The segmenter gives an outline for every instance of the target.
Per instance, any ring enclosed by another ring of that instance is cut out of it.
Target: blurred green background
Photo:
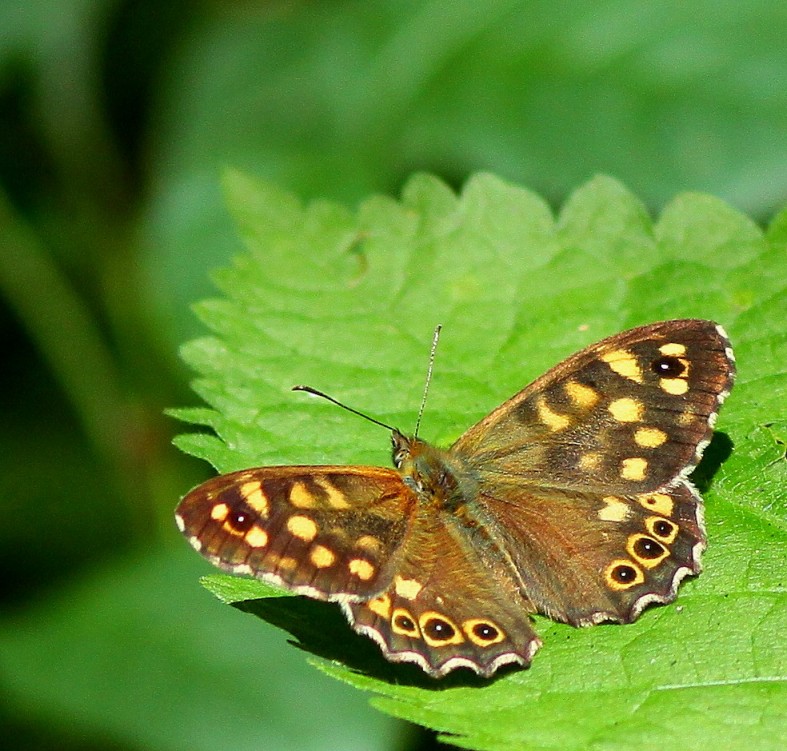
[[[787,199],[787,4],[753,0],[645,2],[626,1],[326,2],[154,2],[150,0],[0,0],[0,333],[3,342],[0,526],[0,733],[17,749],[412,749],[433,747],[433,738],[371,711],[363,697],[311,668],[281,633],[219,606],[196,583],[206,568],[173,530],[172,509],[185,490],[210,474],[209,468],[178,453],[169,442],[179,426],[161,414],[165,407],[196,403],[176,350],[185,339],[203,333],[189,305],[212,292],[208,272],[242,249],[221,196],[220,173],[228,165],[271,180],[307,198],[325,196],[353,204],[370,192],[396,194],[409,173],[426,169],[458,188],[472,171],[489,170],[534,189],[558,208],[570,191],[600,171],[618,177],[656,212],[683,189],[711,192],[764,223]]]

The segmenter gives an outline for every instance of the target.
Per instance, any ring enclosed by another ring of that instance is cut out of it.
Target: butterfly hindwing
[[[700,573],[700,553],[706,547],[701,498],[687,480],[681,480],[673,487],[652,493],[634,496],[600,496],[566,491],[523,496],[508,485],[491,496],[483,490],[480,500],[489,527],[503,549],[507,551],[528,596],[538,611],[552,618],[576,625],[589,625],[606,620],[630,623],[651,602],[667,602],[674,599],[679,582],[687,575]]]
[[[347,603],[343,608],[355,630],[371,637],[378,643],[389,660],[415,662],[432,676],[439,677],[458,667],[467,667],[484,676],[489,676],[502,665],[509,663],[528,664],[541,643],[530,625],[529,615],[534,609],[521,592],[501,551],[486,535],[486,530],[477,527],[462,529],[456,519],[423,513],[416,521],[403,551],[398,570],[389,588],[371,601]]]

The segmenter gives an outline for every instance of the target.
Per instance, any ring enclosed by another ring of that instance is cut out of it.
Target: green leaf
[[[289,389],[294,383],[308,383],[405,430],[414,424],[433,327],[444,325],[422,436],[444,444],[560,359],[610,333],[655,320],[691,316],[715,319],[728,329],[737,352],[740,378],[718,421],[717,434],[695,476],[704,491],[709,538],[705,574],[683,585],[677,603],[647,610],[635,624],[577,629],[536,618],[545,645],[529,670],[512,670],[490,682],[456,672],[441,681],[430,680],[413,665],[388,665],[372,642],[349,631],[334,607],[297,598],[265,599],[266,587],[211,576],[208,585],[222,599],[290,630],[326,673],[375,694],[375,707],[438,730],[453,744],[478,749],[551,749],[632,748],[657,740],[663,746],[711,750],[723,745],[766,749],[785,727],[787,644],[782,634],[787,612],[784,582],[787,529],[784,403],[787,396],[787,269],[782,218],[766,237],[750,220],[715,198],[693,194],[677,197],[653,224],[640,201],[614,180],[599,177],[576,191],[555,220],[540,197],[485,173],[473,177],[458,196],[431,176],[412,177],[399,202],[372,196],[352,212],[324,201],[305,205],[279,190],[232,171],[225,176],[228,199],[247,249],[215,277],[223,295],[196,308],[213,335],[184,346],[183,355],[198,374],[194,388],[210,407],[181,413],[187,420],[211,427],[216,437],[181,437],[179,445],[224,471],[268,463],[388,463],[388,439],[379,428]]]
[[[215,179],[217,165],[233,164],[309,196],[328,196],[351,203],[371,192],[394,192],[414,167],[433,170],[459,185],[480,166],[536,187],[553,202],[563,202],[573,187],[601,169],[621,177],[649,207],[662,206],[685,187],[714,193],[763,221],[787,195],[787,55],[783,54],[787,5],[771,0],[633,3],[574,0],[569,3],[498,0],[475,2],[336,1],[287,4],[286,12],[229,13],[221,3],[205,7],[191,34],[183,35],[161,78],[147,150],[152,186],[146,216],[149,247],[150,294],[158,307],[160,326],[176,342],[194,334],[193,320],[186,315],[188,301],[206,294],[205,264],[224,264],[230,253],[230,231]]]

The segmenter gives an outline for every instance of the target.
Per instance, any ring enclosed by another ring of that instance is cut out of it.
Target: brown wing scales
[[[529,615],[534,609],[518,588],[506,561],[488,539],[473,539],[458,532],[449,519],[422,516],[416,523],[390,587],[371,601],[344,604],[343,609],[354,629],[373,638],[389,660],[415,663],[432,676],[439,677],[458,667],[468,667],[480,675],[489,676],[504,664],[514,663],[527,666],[541,643],[531,627]]]
[[[682,480],[675,486],[655,493],[632,496],[557,493],[526,497],[507,488],[493,497],[486,495],[482,499],[486,514],[496,521],[489,523],[493,533],[509,553],[527,595],[539,613],[579,626],[606,621],[631,622],[651,602],[667,602],[674,599],[678,585],[686,575],[700,573],[700,554],[706,546],[701,499],[688,481]]]
[[[368,467],[267,467],[220,475],[195,489],[185,497],[176,511],[177,522],[193,546],[213,564],[231,573],[250,574],[268,582],[319,599],[334,600],[368,598],[388,586],[398,561],[398,550],[418,501],[395,470]]]

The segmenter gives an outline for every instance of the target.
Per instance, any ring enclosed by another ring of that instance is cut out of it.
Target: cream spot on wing
[[[211,518],[216,521],[223,522],[227,517],[229,513],[229,507],[223,503],[219,503],[214,506],[211,510]]]
[[[326,493],[328,503],[332,508],[339,509],[347,509],[351,507],[343,493],[334,486],[326,477],[318,475],[315,479],[316,484]]]
[[[584,452],[579,458],[578,466],[585,471],[592,471],[598,469],[602,461],[602,455],[598,452]]]
[[[639,457],[623,459],[621,466],[621,478],[633,481],[641,481],[645,479],[648,463],[646,459]]]
[[[668,437],[666,433],[658,428],[650,427],[641,427],[636,430],[634,436],[635,442],[640,446],[646,448],[655,448],[661,446],[667,441]]]
[[[599,510],[597,515],[600,520],[605,521],[620,522],[624,521],[629,517],[631,512],[629,507],[622,499],[612,496],[607,496],[602,499],[606,506]]]
[[[254,525],[246,534],[244,540],[250,546],[256,548],[265,546],[268,542],[268,534],[261,527]]]
[[[638,500],[642,506],[665,516],[671,516],[674,508],[674,503],[672,499],[669,495],[662,493],[654,493],[646,496],[639,497]]]
[[[277,570],[290,571],[295,570],[298,566],[298,561],[293,557],[289,556],[285,556],[278,559],[275,567]]]
[[[602,361],[606,362],[613,371],[622,376],[637,383],[642,383],[642,372],[635,356],[631,353],[625,350],[613,350],[601,355]]]
[[[570,423],[569,418],[553,411],[545,402],[542,396],[537,400],[536,407],[538,417],[551,431],[556,432],[565,429]]]
[[[260,481],[249,481],[240,486],[240,492],[246,503],[262,517],[266,519],[269,511],[269,503],[267,498],[263,492]]]
[[[680,378],[661,378],[659,381],[659,385],[661,389],[670,394],[677,395],[682,395],[687,392],[689,388],[687,380]]]
[[[382,595],[369,601],[365,604],[372,612],[386,620],[390,620],[391,608],[391,602],[390,597],[386,594]]]
[[[294,515],[287,520],[287,530],[294,536],[305,542],[310,542],[316,537],[318,528],[316,523],[309,517],[301,515]]]
[[[372,535],[361,535],[355,542],[355,547],[362,549],[371,553],[379,552],[382,547],[382,543],[380,539]]]
[[[422,585],[418,581],[411,579],[406,579],[397,575],[394,580],[395,584],[395,593],[399,596],[409,600],[414,600],[418,595],[422,589]]]
[[[642,419],[643,407],[642,403],[635,399],[627,397],[623,397],[615,400],[609,404],[608,410],[617,421],[622,422],[637,422]]]
[[[695,421],[696,417],[695,413],[686,411],[681,413],[677,416],[677,420],[678,424],[685,427],[691,425]]]
[[[318,568],[326,568],[332,566],[336,559],[335,554],[327,548],[321,545],[315,545],[310,552],[310,559],[313,565]]]
[[[303,482],[299,481],[294,481],[289,492],[289,500],[292,505],[298,508],[314,508],[317,504],[314,494],[309,491]]]
[[[680,357],[686,355],[686,346],[678,343],[666,343],[659,348],[660,353],[665,356],[671,356]]]
[[[578,407],[584,409],[592,408],[600,398],[598,393],[592,388],[586,385],[573,381],[567,381],[564,386],[564,390],[573,403]]]
[[[348,566],[350,573],[363,581],[367,581],[372,578],[375,572],[375,568],[369,561],[359,558],[350,560]]]

